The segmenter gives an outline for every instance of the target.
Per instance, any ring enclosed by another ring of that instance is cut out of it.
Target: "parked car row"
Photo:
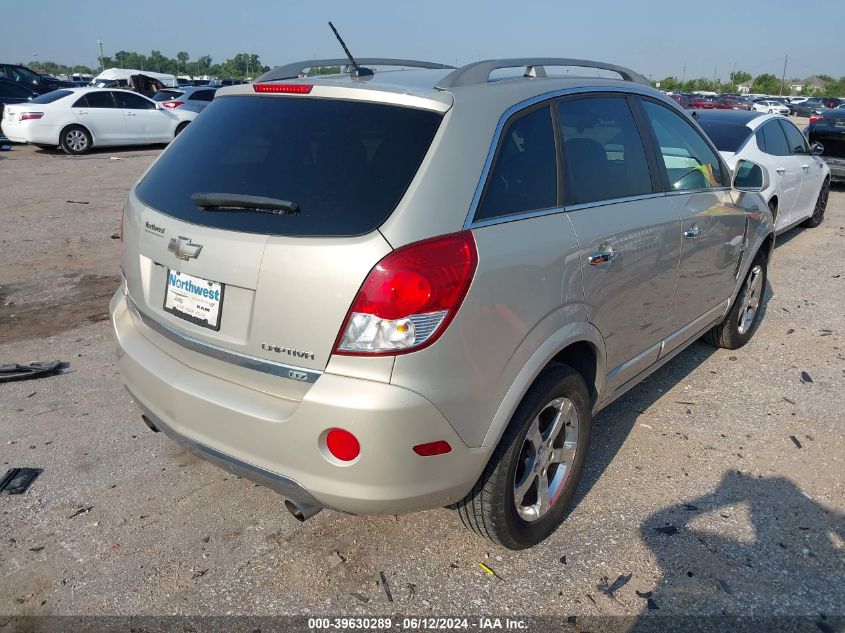
[[[17,104],[6,105],[0,127],[7,138],[14,142],[30,143],[43,148],[61,147],[67,154],[78,155],[86,153],[96,146],[104,146],[170,143],[198,114],[195,110],[163,108],[160,103],[135,92],[123,90],[88,87],[84,88],[65,88],[44,94]]]
[[[714,115],[746,116],[731,166],[691,115],[628,68],[580,60],[491,59],[456,69],[438,63],[402,61],[413,70],[387,71],[390,60],[360,59],[352,74],[300,77],[311,59],[271,71],[249,85],[224,88],[185,134],[160,156],[127,197],[123,221],[123,279],[109,306],[123,377],[147,424],[223,466],[281,492],[292,515],[304,521],[325,507],[354,514],[407,512],[450,505],[469,529],[508,548],[528,548],[550,535],[564,519],[585,465],[593,416],[703,335],[713,345],[736,349],[750,340],[763,315],[767,271],[776,229],[765,197],[780,166],[758,152],[755,161],[742,159],[743,139],[757,137],[748,122],[773,123],[787,148],[798,146],[778,114],[712,111]],[[585,66],[619,73],[622,79],[548,75],[543,66]],[[798,219],[807,213],[800,187],[792,205]],[[501,70],[514,72],[510,79],[490,80]]]
[[[697,110],[691,114],[716,146],[731,169],[735,169],[740,160],[749,160],[764,167],[768,173],[768,185],[761,192],[773,216],[775,230],[779,233],[801,223],[809,227],[818,226],[822,221],[826,205],[832,169],[819,155],[826,150],[819,142],[810,143],[794,124],[785,116],[757,111],[749,112]]]

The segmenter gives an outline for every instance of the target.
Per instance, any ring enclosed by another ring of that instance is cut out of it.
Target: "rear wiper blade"
[[[278,214],[297,214],[301,211],[299,205],[294,202],[280,199],[237,194],[221,193],[193,193],[191,199],[197,207],[210,211],[226,210],[245,211]]]

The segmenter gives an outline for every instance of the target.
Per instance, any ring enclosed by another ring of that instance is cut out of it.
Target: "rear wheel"
[[[813,215],[802,223],[802,226],[809,228],[816,228],[823,222],[829,195],[829,181],[827,178],[823,184],[816,202]]]
[[[562,521],[579,482],[586,455],[591,426],[591,407],[587,387],[581,375],[569,366],[555,363],[548,366],[540,375],[524,397],[480,478],[468,495],[454,506],[466,528],[509,549],[523,549],[537,544],[553,533]]]
[[[83,126],[73,125],[64,129],[61,134],[61,146],[64,151],[71,155],[81,155],[90,151],[92,144],[92,139],[90,133]]]
[[[761,252],[756,255],[742,287],[724,321],[705,334],[704,339],[714,346],[729,349],[736,349],[743,346],[750,340],[760,321],[760,317],[764,303],[764,299],[767,276],[767,257]]]

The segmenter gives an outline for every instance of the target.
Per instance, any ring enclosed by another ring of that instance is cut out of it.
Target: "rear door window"
[[[76,107],[105,108],[114,108],[115,104],[110,91],[98,91],[88,93],[73,105]]]
[[[763,125],[758,132],[758,140],[762,135],[762,140],[761,149],[766,153],[773,156],[786,156],[791,155],[790,148],[783,130],[776,120],[771,120]]]
[[[509,122],[501,136],[493,167],[489,174],[484,194],[476,212],[475,220],[481,220],[524,212],[557,207],[557,158],[550,107],[546,105],[521,115]]]
[[[642,103],[646,116],[651,123],[666,170],[670,190],[683,191],[705,189],[722,185],[722,173],[720,160],[698,131],[684,118],[666,107],[649,100],[643,100]]]
[[[193,93],[189,98],[189,100],[206,101],[210,101],[214,98],[215,91],[211,90],[198,90]]]
[[[215,99],[153,166],[135,190],[142,201],[160,212],[192,223],[229,230],[274,235],[307,236],[349,236],[370,233],[388,218],[406,191],[430,145],[442,119],[441,113],[377,103],[302,97],[232,96]],[[197,192],[257,196],[293,202],[300,208],[297,214],[279,215],[239,209],[207,211],[196,206],[190,197]]]
[[[624,96],[603,97],[566,100],[559,102],[557,116],[564,159],[563,182],[564,201],[568,205],[615,199],[651,193],[653,189],[645,151],[635,120],[627,100]]]

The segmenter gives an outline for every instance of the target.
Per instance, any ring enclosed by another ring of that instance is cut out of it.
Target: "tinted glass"
[[[52,103],[69,95],[74,94],[70,91],[66,90],[56,90],[44,94],[37,97],[32,100],[32,103],[39,104],[45,104]]]
[[[91,92],[86,95],[88,107],[95,108],[116,108],[111,92],[105,91],[99,91],[97,92]]]
[[[231,230],[278,235],[347,236],[369,233],[385,221],[403,196],[428,149],[442,118],[439,113],[374,103],[292,97],[233,96],[214,100],[157,161],[135,192],[147,204],[167,214],[189,222]],[[245,211],[204,211],[195,206],[190,196],[197,192],[253,195],[292,201],[300,206],[299,215],[275,215]]]
[[[665,107],[644,99],[643,104],[646,114],[652,125],[668,176],[670,190],[693,190],[713,187],[722,185],[721,165],[717,156],[696,129],[679,115]]]
[[[564,199],[566,204],[578,204],[651,193],[652,187],[643,144],[627,100],[623,97],[603,97],[560,101],[558,105],[558,121],[564,157]]]
[[[182,91],[174,90],[161,90],[156,93],[152,98],[156,101],[167,101],[174,100],[182,95],[183,93]]]
[[[189,100],[210,101],[214,98],[215,91],[211,90],[198,90],[193,93],[189,98]]]
[[[782,127],[785,133],[790,150],[794,154],[808,154],[808,149],[803,135],[790,121],[780,120],[778,122]]]
[[[119,108],[134,109],[142,110],[147,109],[156,109],[154,103],[147,99],[135,94],[127,92],[113,92],[112,94]]]
[[[0,97],[19,99],[25,99],[32,96],[32,92],[25,88],[12,83],[0,82]]]
[[[719,151],[736,153],[753,133],[747,126],[734,123],[730,123],[707,120],[702,117],[696,120]]]
[[[763,137],[763,146],[760,147],[765,153],[775,156],[786,156],[791,154],[786,138],[782,129],[775,119],[763,125],[760,130]]]
[[[542,107],[511,121],[502,134],[494,165],[488,177],[487,187],[476,213],[476,219],[480,220],[522,212],[557,207],[557,163],[551,114],[548,107]]]

